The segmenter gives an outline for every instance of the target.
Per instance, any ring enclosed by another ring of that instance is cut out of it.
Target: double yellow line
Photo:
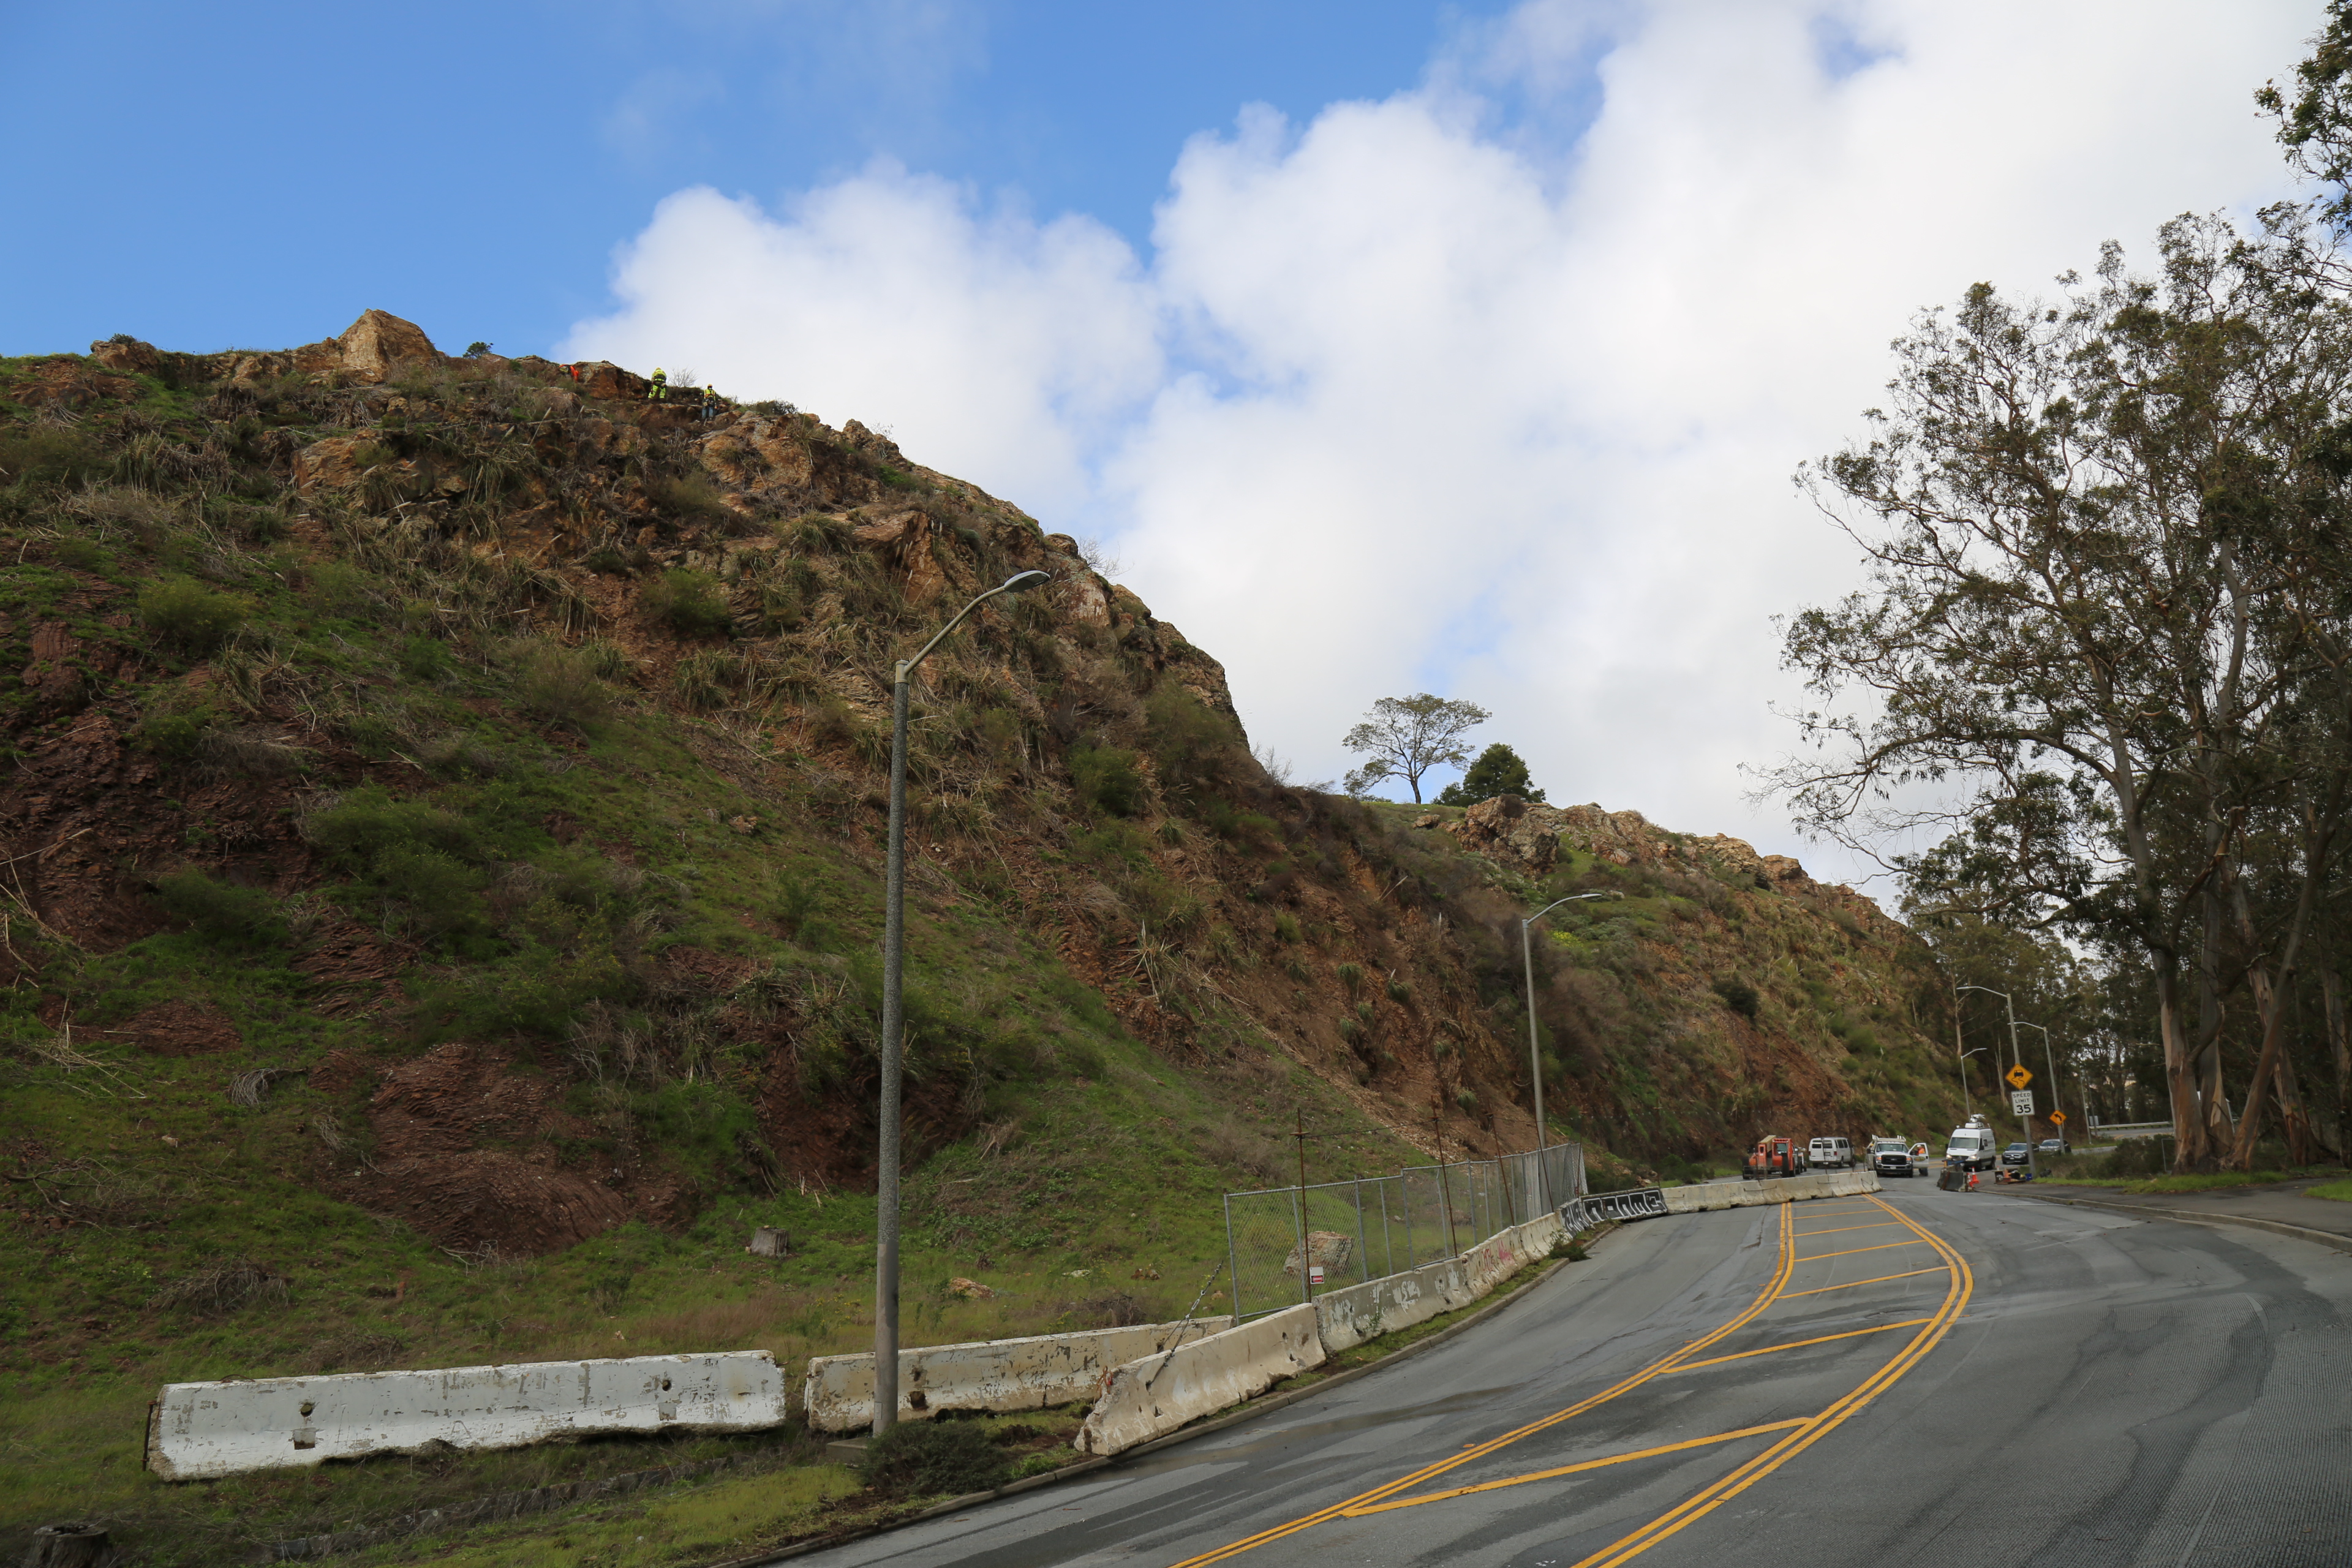
[[[1603,1568],[1628,1561],[1710,1511],[1817,1441],[1924,1357],[1964,1309],[1973,1288],[1972,1277],[1957,1251],[1878,1199],[1871,1202],[1938,1251],[1952,1269],[1952,1284],[1943,1303],[1900,1352],[1857,1389],[1814,1416],[1754,1426],[1489,1482],[1404,1499],[1398,1495],[1567,1421],[1694,1362],[1700,1352],[1745,1326],[1780,1298],[1795,1264],[1792,1205],[1781,1205],[1779,1245],[1774,1273],[1752,1303],[1722,1325],[1600,1392],[1560,1411],[1438,1460],[1363,1493],[1186,1560],[1172,1568],[1205,1568],[1326,1522],[1412,1506],[1773,1432],[1790,1434],[1726,1479],[1574,1567]]]
[[[1204,1568],[1320,1524],[1367,1510],[1401,1492],[1484,1458],[1513,1443],[1571,1419],[1620,1396],[1675,1368],[1685,1361],[1747,1324],[1771,1304],[1793,1267],[1793,1234],[1790,1205],[1781,1205],[1780,1239],[1775,1269],[1764,1289],[1747,1308],[1721,1326],[1583,1401],[1528,1425],[1433,1463],[1364,1493],[1180,1563],[1173,1568]]]
[[[1937,1343],[1965,1309],[1973,1290],[1973,1274],[1957,1249],[1878,1200],[1873,1199],[1940,1254],[1950,1267],[1950,1284],[1944,1302],[1895,1356],[1859,1386],[1809,1420],[1779,1443],[1680,1505],[1575,1564],[1573,1568],[1615,1568],[1685,1528],[1753,1485],[1822,1437],[1914,1367]]]

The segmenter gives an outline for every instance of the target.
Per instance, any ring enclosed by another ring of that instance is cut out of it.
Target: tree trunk
[[[2326,1014],[2326,1026],[2335,1068],[2336,1140],[2348,1163],[2352,1163],[2352,1126],[2347,1126],[2347,1110],[2352,1110],[2352,1020],[2347,1020],[2342,996],[2340,977],[2331,963],[2320,971]]]

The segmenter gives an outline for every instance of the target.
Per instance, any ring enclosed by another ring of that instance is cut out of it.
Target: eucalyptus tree
[[[2234,996],[2251,992],[2264,1027],[2256,1086],[2269,1083],[2285,974],[2337,853],[2347,754],[2314,622],[2334,615],[2326,540],[2345,527],[2346,416],[2352,395],[2352,315],[2328,280],[2331,257],[2284,210],[2249,237],[2218,219],[2179,218],[2160,232],[2157,277],[2133,277],[2110,244],[2093,281],[2069,276],[2056,302],[2019,301],[1978,284],[1952,313],[1930,312],[1896,345],[1897,373],[1867,439],[1801,471],[1800,482],[1864,553],[1870,585],[1836,605],[1805,610],[1784,624],[1784,662],[1804,673],[1818,705],[1796,715],[1807,748],[1771,778],[1811,828],[1856,846],[1927,837],[1933,849],[1897,860],[1917,898],[1969,890],[1984,918],[2105,938],[2147,963],[2183,1165],[2242,1154],[2224,1085],[2221,1040]],[[2284,919],[2247,879],[2248,833],[2288,824],[2294,844],[2267,840],[2259,858],[2298,885]]]

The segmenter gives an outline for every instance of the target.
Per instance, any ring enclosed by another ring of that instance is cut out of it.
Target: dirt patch
[[[371,1103],[370,1117],[377,1135],[380,1156],[396,1159],[467,1152],[484,1137],[523,1141],[544,1134],[557,1087],[550,1079],[516,1077],[502,1054],[462,1043],[450,1043],[387,1071]]]
[[[151,1006],[121,1023],[94,1033],[132,1045],[151,1054],[168,1057],[195,1057],[243,1050],[245,1042],[230,1017],[210,1001],[200,998],[180,998]]]
[[[402,1000],[400,980],[413,959],[413,948],[386,941],[355,920],[341,919],[319,933],[306,952],[293,961],[292,967],[308,975],[330,993],[312,1004],[314,1011],[330,1016],[379,1011]]]
[[[539,1165],[501,1151],[474,1151],[385,1161],[334,1185],[337,1194],[374,1212],[394,1215],[450,1249],[507,1257],[533,1256],[563,1249],[627,1221],[631,1206],[622,1195],[584,1176]]]

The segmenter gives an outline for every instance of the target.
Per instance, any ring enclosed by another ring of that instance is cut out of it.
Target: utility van
[[[1847,1169],[1853,1164],[1853,1156],[1850,1141],[1843,1137],[1817,1137],[1811,1142],[1808,1152],[1808,1164],[1814,1167]]]
[[[1913,1163],[1909,1146],[1900,1138],[1880,1136],[1873,1139],[1870,1147],[1871,1166],[1883,1177],[1910,1177],[1921,1173],[1920,1169]]]
[[[1995,1168],[2000,1156],[1997,1136],[1981,1115],[1976,1115],[1950,1134],[1945,1159],[1948,1167],[1971,1171],[1988,1171]]]

